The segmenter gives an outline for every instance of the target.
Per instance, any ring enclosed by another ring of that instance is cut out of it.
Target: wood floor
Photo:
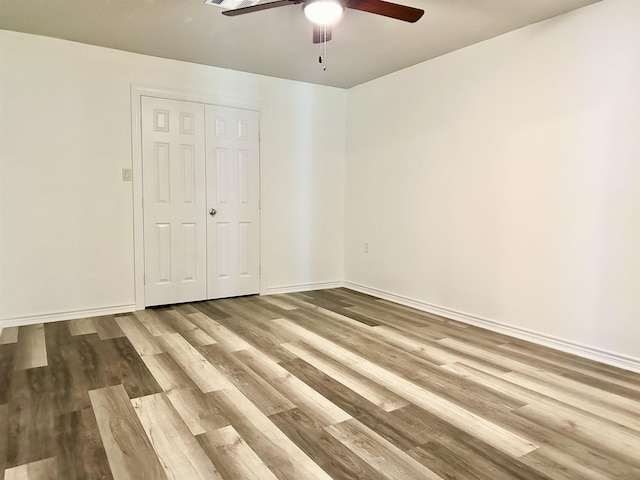
[[[640,479],[640,376],[344,289],[273,296],[251,297],[196,303],[127,314],[3,329],[0,339],[0,479],[258,479],[511,479]]]

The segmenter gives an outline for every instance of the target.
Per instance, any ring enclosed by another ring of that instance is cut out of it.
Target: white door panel
[[[259,293],[259,113],[252,111],[206,105],[207,173],[207,196],[208,208],[216,210],[215,216],[209,215],[207,224],[208,268],[208,298],[219,298]]]
[[[144,217],[145,279],[145,306],[200,300],[206,299],[206,199],[205,176],[205,133],[204,104],[147,97],[142,97],[143,201]]]

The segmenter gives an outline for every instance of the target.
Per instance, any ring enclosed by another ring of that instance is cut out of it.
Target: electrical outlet
[[[370,243],[366,242],[364,244],[364,253],[369,253],[369,244]]]
[[[122,170],[122,180],[125,181],[132,181],[132,170],[127,168],[123,169]]]

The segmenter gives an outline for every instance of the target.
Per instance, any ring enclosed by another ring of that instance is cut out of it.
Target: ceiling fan
[[[296,4],[302,4],[305,15],[314,24],[313,43],[325,42],[331,39],[331,25],[338,21],[344,13],[345,9],[349,8],[413,23],[419,20],[424,15],[424,10],[380,0],[277,0],[272,2],[262,3],[246,7],[229,10],[222,12],[225,16],[236,16],[279,7]]]

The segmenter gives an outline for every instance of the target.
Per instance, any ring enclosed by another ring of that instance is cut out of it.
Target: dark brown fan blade
[[[349,0],[346,7],[400,20],[413,23],[419,20],[424,13],[424,10],[388,2],[381,0]]]
[[[324,27],[313,24],[313,43],[315,44],[323,42],[325,40],[325,36]],[[326,26],[326,41],[330,41],[332,37],[332,33],[331,26]]]
[[[303,3],[303,0],[279,0],[275,1],[266,3],[260,3],[252,6],[235,9],[227,10],[222,12],[223,15],[228,16],[235,16],[254,12],[273,8],[295,4]]]

